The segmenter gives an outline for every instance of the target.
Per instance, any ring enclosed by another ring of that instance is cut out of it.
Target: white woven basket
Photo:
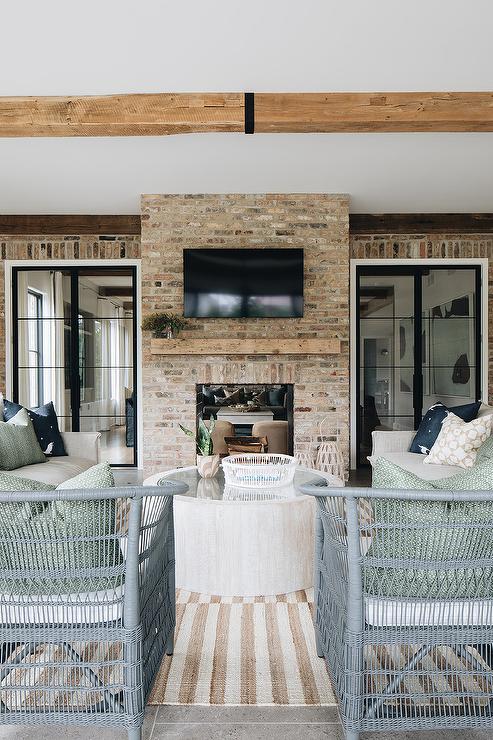
[[[266,453],[247,453],[228,456],[222,460],[222,464],[226,483],[230,485],[246,488],[275,487],[292,483],[297,465],[295,458],[284,454]]]

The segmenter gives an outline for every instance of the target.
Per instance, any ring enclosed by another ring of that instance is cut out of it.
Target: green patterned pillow
[[[431,480],[426,480],[388,460],[380,457],[375,460],[373,465],[372,488],[383,489],[424,490],[450,490],[454,491],[467,490],[491,490],[493,486],[493,444],[491,448],[491,458],[488,449],[481,451],[489,443],[486,441],[478,453],[477,461],[473,467],[461,471],[452,476]]]
[[[476,464],[480,463],[486,459],[493,459],[493,435],[490,435],[486,440],[480,447],[477,452],[476,459]]]
[[[113,473],[109,462],[103,462],[93,466],[74,477],[65,481],[57,486],[57,490],[69,490],[90,489],[94,488],[99,489],[114,487],[115,483]]]
[[[376,521],[398,521],[402,518],[411,522],[420,519],[427,521],[432,517],[437,524],[441,519],[443,514],[443,504],[436,502],[420,501],[418,497],[416,500],[408,501],[389,499],[372,499],[372,506]],[[424,490],[431,490],[430,482],[422,479],[413,473],[404,469],[387,459],[379,457],[373,462],[372,488],[381,489]]]
[[[111,580],[87,574],[79,575],[82,570],[89,571],[103,567],[118,567],[122,562],[118,539],[114,536],[116,525],[116,502],[112,500],[56,500],[14,522],[8,516],[4,506],[0,504],[0,510],[5,512],[0,518],[0,573],[6,570],[35,570],[40,567],[47,575],[42,582],[36,582],[35,590],[37,594],[88,592],[107,589],[114,584],[114,575]],[[75,489],[104,488],[114,486],[114,478],[108,463],[101,463],[60,485],[59,489]],[[33,583],[31,579],[15,579],[7,577],[0,579],[0,592],[7,590],[11,593],[27,594],[33,592]],[[74,574],[62,579],[51,578],[49,574],[68,569]],[[37,543],[38,547],[33,547],[30,541]]]
[[[388,597],[447,598],[493,597],[493,569],[455,568],[445,569],[439,564],[462,560],[466,553],[468,559],[493,558],[493,539],[485,523],[493,525],[493,502],[438,502],[422,501],[418,499],[411,501],[381,499],[372,501],[376,530],[367,556],[392,561],[421,560],[438,563],[437,568],[415,569],[387,563],[383,566],[365,567],[365,583],[367,592]],[[493,479],[493,460],[487,460],[451,477],[438,480],[426,481],[387,460],[380,458],[375,463],[376,476],[372,485],[376,488],[432,490],[490,490]],[[479,522],[483,527],[454,528],[454,525],[468,523],[472,525]]]
[[[46,457],[42,451],[38,441],[31,421],[24,408],[17,415],[7,422],[0,421],[0,469],[5,470],[13,470],[28,465],[46,462]]]
[[[27,492],[32,491],[51,491],[56,489],[56,486],[46,483],[33,480],[15,475],[9,472],[0,471],[0,492],[15,491],[23,491]]]
[[[430,490],[430,482],[422,479],[413,473],[404,469],[392,462],[379,456],[373,463],[372,470],[372,488],[385,489],[393,488],[407,490],[415,489]]]
[[[11,524],[28,520],[36,513],[43,510],[44,506],[43,502],[2,502],[0,493],[0,531],[5,530],[5,523]],[[0,492],[5,492],[18,491],[22,492],[37,491],[50,491],[55,490],[55,486],[48,484],[16,476],[6,472],[0,471]]]

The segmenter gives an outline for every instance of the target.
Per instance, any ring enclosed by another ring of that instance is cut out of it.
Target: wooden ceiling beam
[[[255,132],[279,132],[372,133],[399,132],[462,132],[493,131],[493,93],[428,92],[414,93],[297,93],[255,94]]]
[[[146,136],[202,132],[313,133],[402,132],[466,132],[493,131],[493,92],[384,92],[380,93],[255,93],[183,93],[141,94],[71,97],[0,97],[0,137],[140,136]]]
[[[197,132],[244,131],[244,95],[240,93],[165,94],[138,94],[72,97],[0,97],[0,137],[141,136],[164,135]]]
[[[466,234],[470,233],[483,234],[493,234],[493,213],[395,213],[373,214],[360,214],[350,213],[349,218],[349,227],[351,235],[396,234],[428,234],[432,233],[453,234]]]
[[[56,214],[34,215],[0,215],[0,234],[11,235],[79,235],[83,234],[106,235],[141,235],[141,222],[140,215],[72,215]]]

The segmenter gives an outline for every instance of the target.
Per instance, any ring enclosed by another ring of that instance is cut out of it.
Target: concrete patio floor
[[[344,734],[334,707],[236,707],[162,706],[147,708],[143,740],[265,740],[344,740]],[[76,728],[57,726],[22,727],[2,726],[0,730],[0,740],[51,740],[55,737],[73,740],[125,740],[126,732],[96,728]],[[363,740],[460,740],[492,740],[493,730],[477,731],[458,731],[390,733],[363,733]]]

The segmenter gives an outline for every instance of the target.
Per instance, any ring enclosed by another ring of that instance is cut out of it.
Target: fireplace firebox
[[[219,421],[228,421],[234,429],[234,435],[238,437],[251,437],[254,426],[259,422],[274,422],[274,430],[276,422],[287,422],[287,454],[293,454],[294,441],[293,430],[293,384],[196,384],[196,402],[197,420],[202,419],[207,423],[212,417]]]

